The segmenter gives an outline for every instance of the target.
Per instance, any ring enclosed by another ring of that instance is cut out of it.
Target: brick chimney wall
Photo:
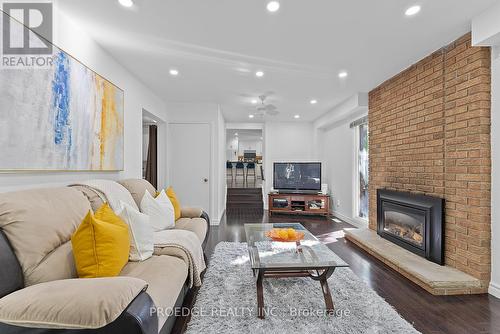
[[[490,199],[491,183],[490,136],[491,74],[490,47],[471,47],[471,33],[435,52],[371,91],[369,95],[370,205],[369,226],[376,231],[377,210],[376,189],[385,188],[424,194],[446,198],[445,236],[445,263],[480,279],[486,292],[491,272],[490,242],[491,238]]]

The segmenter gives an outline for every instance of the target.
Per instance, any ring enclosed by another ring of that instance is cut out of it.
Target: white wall
[[[357,218],[354,212],[354,192],[356,172],[355,160],[356,154],[356,134],[355,129],[350,129],[350,123],[368,114],[368,93],[357,93],[344,101],[319,118],[314,123],[314,139],[315,145],[318,149],[318,155],[323,164],[323,183],[327,183],[331,197],[331,211],[340,218],[352,224],[362,227],[366,227],[366,222]]]
[[[309,122],[269,122],[264,125],[264,174],[265,172],[264,193],[267,196],[272,187],[273,183],[272,172],[273,174],[273,163],[283,161],[317,161],[318,159],[313,146],[314,142],[313,137],[313,124]],[[265,207],[267,210],[267,200],[264,200]]]
[[[147,125],[143,125],[142,151],[142,155],[143,165],[144,166],[147,161],[148,154],[149,140],[149,126]]]
[[[488,46],[492,47],[491,80],[492,78],[491,95],[491,152],[492,168],[491,193],[491,277],[489,293],[500,298],[500,22],[498,18],[500,14],[500,3],[497,3],[483,13],[474,18],[472,22],[472,27],[473,45],[482,46]]]
[[[247,123],[226,123],[226,129],[239,130],[263,130],[264,128],[264,123],[249,123],[245,122]]]
[[[500,20],[498,19],[500,16],[500,2],[489,8],[485,11],[479,15],[472,19],[472,44],[476,46],[496,46],[500,45]]]
[[[74,181],[96,178],[118,179],[123,178],[140,178],[142,171],[142,108],[146,109],[161,119],[166,120],[165,104],[143,84],[122,66],[118,63],[84,32],[64,15],[56,10],[55,15],[56,27],[54,33],[55,44],[104,77],[108,79],[124,90],[125,95],[124,126],[125,146],[124,159],[124,172],[56,172],[0,174],[0,192],[10,191],[28,188],[61,185],[65,185]]]
[[[217,104],[205,103],[167,103],[166,108],[168,115],[168,123],[206,123],[210,125],[212,134],[211,143],[212,160],[210,167],[210,208],[207,210],[211,218],[211,223],[218,224],[225,208],[225,200],[226,196],[225,191],[226,184],[225,175],[226,148],[225,129],[225,122],[220,108]],[[167,161],[167,171],[169,168],[168,161],[176,158],[168,156]],[[168,140],[172,143],[172,137]]]
[[[492,178],[491,183],[492,187],[491,198],[491,208],[492,224],[491,228],[492,238],[491,242],[492,252],[492,273],[489,292],[500,299],[500,46],[496,46],[492,51],[492,98],[491,121],[491,148],[492,170]]]
[[[239,141],[238,137],[234,136],[228,136],[227,130],[225,133],[226,137],[226,160],[231,161],[236,161],[238,158],[238,149]]]
[[[143,134],[142,153],[143,161],[147,161],[148,152],[149,140],[149,125],[143,125]]]
[[[324,144],[321,146],[320,159],[323,163],[323,177],[322,182],[328,184],[328,188],[331,196],[331,211],[340,218],[352,223],[354,219],[353,209],[355,167],[354,163],[355,155],[355,130],[349,127],[350,119],[339,124],[335,127],[327,130],[318,129],[319,133],[319,141]]]
[[[226,180],[226,152],[225,148],[226,140],[226,126],[221,107],[219,105],[218,112],[218,143],[217,147],[218,157],[218,166],[217,164],[218,172],[218,191],[217,195],[218,203],[218,212],[217,214],[220,222],[220,220],[225,211],[226,205],[227,187]]]
[[[260,140],[252,140],[240,139],[239,142],[239,155],[243,155],[245,150],[255,150],[258,156],[262,155],[262,141]]]

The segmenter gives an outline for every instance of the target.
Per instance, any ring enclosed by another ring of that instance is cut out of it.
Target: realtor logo
[[[53,44],[51,43],[53,36],[53,5],[49,2],[23,2],[8,2],[2,4],[1,16],[2,56],[0,69],[21,69],[25,68],[34,69],[47,69],[52,67],[53,63]]]
[[[47,41],[52,41],[53,19],[52,3],[4,3],[3,6],[4,15],[3,20],[3,55],[43,55],[52,54],[52,44]],[[43,35],[43,38],[38,37]]]

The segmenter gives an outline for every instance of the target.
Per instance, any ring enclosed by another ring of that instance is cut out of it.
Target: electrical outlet
[[[337,205],[336,203],[337,207],[339,207],[341,206],[341,202],[338,198],[337,201]]]

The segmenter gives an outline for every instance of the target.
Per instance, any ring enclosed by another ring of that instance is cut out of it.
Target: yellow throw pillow
[[[172,204],[174,208],[175,216],[175,220],[178,220],[181,216],[181,206],[179,201],[172,187],[169,187],[166,192],[166,193]]]
[[[130,246],[130,239],[128,227],[113,211],[106,203],[93,215],[90,210],[76,231],[73,235],[71,239],[77,271],[80,278],[86,278],[109,277],[117,276],[128,262]]]

